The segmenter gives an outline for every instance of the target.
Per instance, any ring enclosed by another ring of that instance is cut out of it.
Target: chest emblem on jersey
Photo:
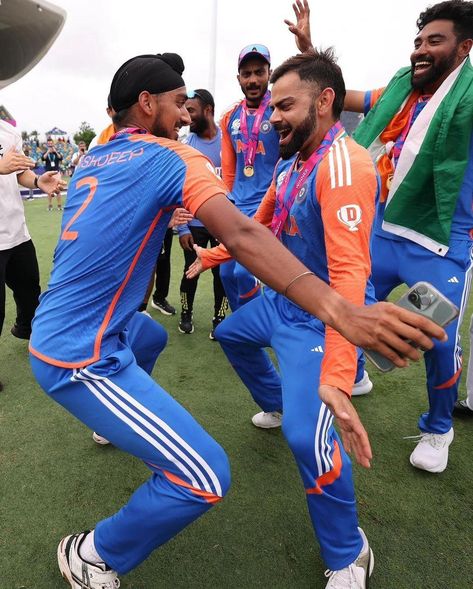
[[[337,212],[337,217],[339,221],[343,224],[347,226],[350,231],[358,231],[357,225],[361,224],[362,216],[362,212],[360,207],[354,203],[350,205],[346,205],[340,208]]]
[[[304,184],[299,191],[295,199],[295,203],[298,204],[302,204],[305,200],[307,195],[308,189],[307,184]]]
[[[276,185],[279,189],[282,184],[287,173],[287,171],[283,171],[277,176]]]
[[[231,129],[231,134],[234,135],[238,134],[240,129],[240,119],[236,119],[232,122]]]
[[[260,128],[260,132],[264,134],[266,134],[270,132],[272,128],[272,125],[269,120],[264,120],[261,124]]]

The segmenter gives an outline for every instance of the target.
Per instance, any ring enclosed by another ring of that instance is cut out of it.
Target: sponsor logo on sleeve
[[[362,213],[361,209],[358,205],[354,204],[342,206],[337,212],[337,217],[339,221],[343,224],[348,227],[349,231],[358,231],[357,225],[361,224],[362,217]]]

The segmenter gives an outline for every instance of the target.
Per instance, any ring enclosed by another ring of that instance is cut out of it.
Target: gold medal
[[[244,175],[247,177],[252,177],[254,174],[254,167],[251,165],[246,165],[244,168]]]
[[[387,177],[386,184],[386,185],[388,192],[391,188],[393,178],[393,174],[391,174]]]

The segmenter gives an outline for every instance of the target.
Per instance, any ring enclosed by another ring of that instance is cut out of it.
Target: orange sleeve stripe
[[[211,248],[203,250],[201,254],[201,259],[203,270],[209,269],[231,260],[232,256],[231,255],[223,244],[219,244],[218,246]]]
[[[316,479],[314,488],[306,489],[306,494],[317,494],[319,495],[323,493],[322,487],[327,486],[331,484],[337,480],[340,476],[342,467],[342,459],[340,449],[338,444],[336,440],[334,440],[334,449],[332,458],[333,460],[333,468],[329,471],[320,476]]]
[[[237,104],[236,106],[225,113],[220,121],[220,125],[222,133],[221,150],[222,177],[225,184],[230,191],[232,190],[236,175],[236,163],[237,159],[236,156],[229,132],[228,127],[231,116],[238,106]]]
[[[271,228],[272,220],[273,219],[276,201],[276,186],[274,180],[273,180],[261,202],[258,208],[254,217],[255,220],[269,228]]]
[[[249,291],[246,293],[239,295],[240,300],[241,299],[245,299],[250,298],[256,294],[261,287],[261,285],[258,280],[257,283],[254,288]]]

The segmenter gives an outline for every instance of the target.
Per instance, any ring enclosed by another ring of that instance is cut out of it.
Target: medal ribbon
[[[330,148],[337,134],[344,129],[339,121],[331,127],[316,150],[304,164],[294,185],[288,198],[285,197],[291,176],[298,161],[298,158],[295,159],[285,177],[277,194],[276,198],[275,209],[271,225],[271,229],[275,236],[279,239],[290,210],[299,191],[315,167],[321,160]]]
[[[248,134],[248,123],[247,125],[248,109],[246,99],[243,100],[242,105],[242,110],[240,118],[240,130],[246,149],[244,155],[245,166],[254,166],[256,152],[259,132],[265,111],[270,101],[270,94],[267,90],[257,110],[253,123],[250,136]]]

